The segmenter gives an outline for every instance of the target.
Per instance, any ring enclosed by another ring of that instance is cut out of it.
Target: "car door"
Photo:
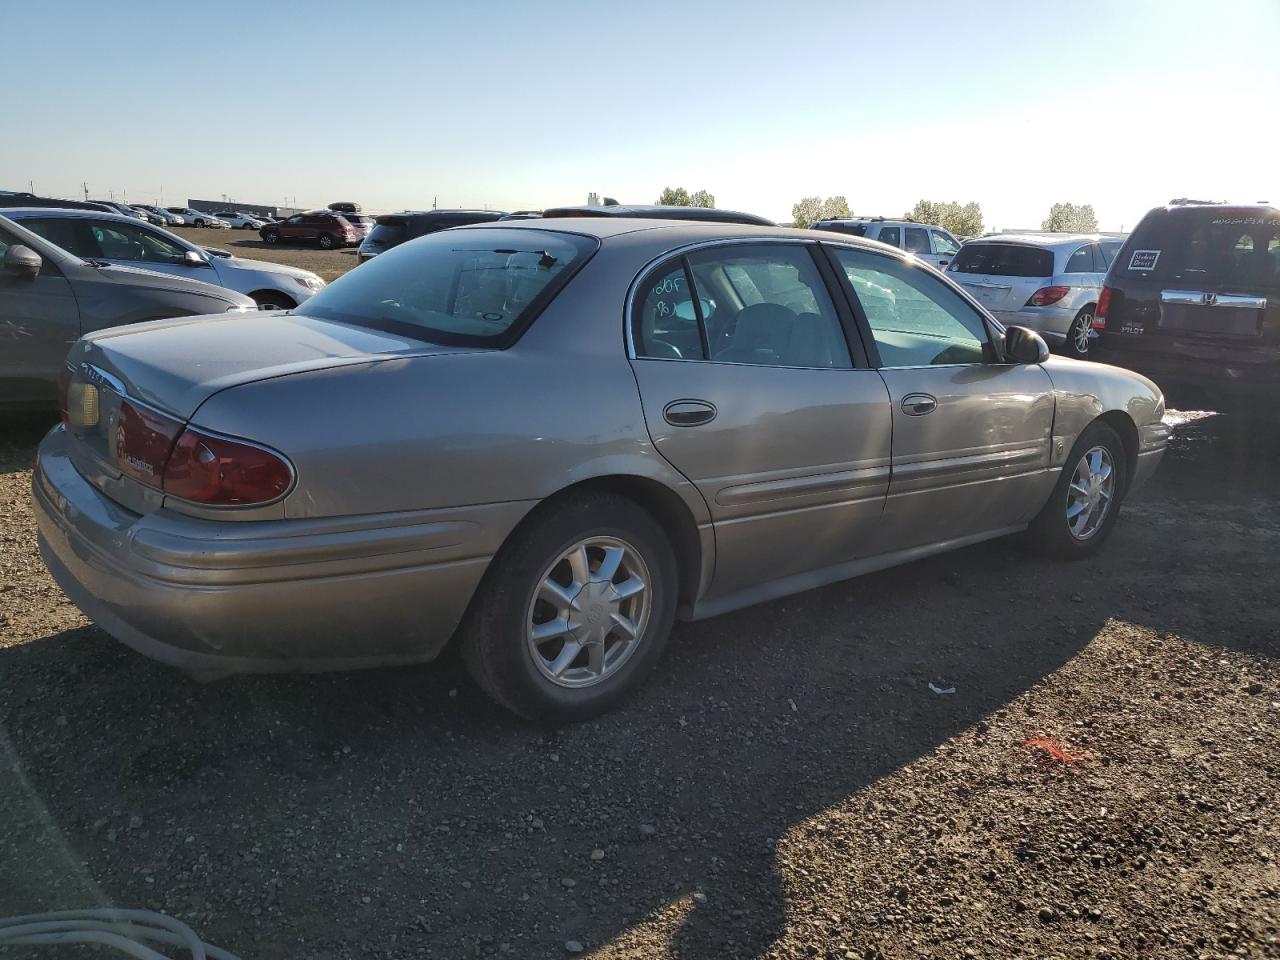
[[[1003,363],[999,358],[988,322],[976,306],[939,275],[892,255],[825,244],[838,268],[890,396],[893,434],[892,472],[880,545],[882,553],[983,535],[1027,524],[1043,504],[1056,477],[1049,469],[1054,404],[1053,383],[1041,366]]]
[[[56,381],[70,346],[80,335],[80,313],[71,285],[57,265],[45,256],[36,278],[20,277],[0,267],[0,407],[53,406]],[[23,241],[16,235],[0,227],[0,261],[9,247]]]
[[[841,298],[832,298],[830,266],[816,258],[817,246],[808,242],[755,241],[699,247],[665,261],[639,279],[631,297],[631,356],[650,435],[661,454],[700,490],[710,509],[716,543],[715,571],[708,598],[719,598],[867,555],[880,521],[889,478],[891,417],[885,385],[857,348],[851,352],[846,332],[854,322]]]
[[[928,229],[924,227],[907,226],[902,229],[904,238],[903,247],[906,251],[919,259],[936,267],[937,259],[932,252]]]
[[[306,229],[304,224],[305,216],[298,214],[289,217],[278,225],[279,237],[291,239],[300,239],[304,237]]]

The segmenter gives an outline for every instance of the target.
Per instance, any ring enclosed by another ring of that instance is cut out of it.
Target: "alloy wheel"
[[[547,679],[560,687],[577,688],[592,686],[615,674],[632,656],[645,633],[652,607],[651,577],[644,561],[634,546],[619,538],[598,536],[580,540],[562,553],[544,572],[529,607],[526,630],[527,649],[537,669]]]
[[[1076,465],[1067,491],[1066,519],[1071,536],[1078,540],[1087,540],[1094,536],[1102,526],[1114,499],[1116,478],[1111,452],[1105,446],[1095,446],[1086,452]]]
[[[1087,355],[1089,351],[1090,337],[1093,321],[1093,315],[1091,311],[1085,311],[1078,316],[1071,332],[1071,338],[1076,353],[1081,356]]]

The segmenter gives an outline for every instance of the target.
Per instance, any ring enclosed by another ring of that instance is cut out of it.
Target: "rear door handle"
[[[663,412],[664,419],[673,426],[682,427],[690,427],[708,423],[714,419],[717,413],[716,407],[710,402],[693,399],[682,399],[670,402],[664,407]]]
[[[904,397],[901,403],[901,409],[907,416],[922,416],[933,412],[937,407],[937,401],[933,396],[921,393],[913,393]]]

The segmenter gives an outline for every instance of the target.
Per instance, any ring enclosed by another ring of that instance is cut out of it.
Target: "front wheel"
[[[321,234],[319,238],[319,244],[321,248],[326,250],[334,248],[337,244],[336,238],[329,234]]]
[[[277,231],[272,230],[264,233],[262,236],[265,242],[269,244],[275,244],[279,242],[280,236]]]
[[[611,494],[597,493],[546,505],[523,524],[497,554],[473,600],[461,633],[463,657],[477,683],[498,703],[527,718],[544,721],[582,720],[613,708],[640,683],[660,658],[673,622],[676,599],[676,561],[667,536],[655,519],[634,501]]]
[[[277,310],[285,310],[292,309],[297,306],[296,302],[286,295],[277,291],[259,291],[251,294],[260,309]]]
[[[1088,305],[1080,310],[1072,322],[1067,332],[1063,350],[1065,355],[1078,359],[1088,359],[1094,313],[1094,305]]]
[[[206,225],[206,221],[202,219],[198,219],[194,221],[194,226],[197,228],[204,228]]]
[[[1081,559],[1097,551],[1114,528],[1127,487],[1127,460],[1123,444],[1116,432],[1105,423],[1095,422],[1082,433],[1070,452],[1060,476],[1047,502],[1030,526],[1028,533],[1032,544],[1043,553],[1066,559]]]

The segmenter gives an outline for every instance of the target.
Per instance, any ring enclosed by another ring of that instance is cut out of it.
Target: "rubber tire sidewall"
[[[1074,333],[1082,318],[1087,314],[1092,317],[1092,312],[1086,306],[1074,317],[1068,329],[1063,347],[1063,354],[1068,357],[1080,360],[1089,360],[1089,352],[1081,353],[1076,349],[1074,341]]]
[[[663,528],[644,508],[630,499],[609,493],[593,493],[545,504],[521,524],[495,556],[471,604],[460,632],[463,658],[476,682],[499,704],[528,719],[551,723],[581,721],[613,709],[638,687],[660,659],[674,620],[677,595],[676,558]],[[652,595],[649,621],[636,650],[614,675],[591,687],[574,689],[558,687],[539,672],[527,648],[526,619],[539,579],[552,560],[580,540],[595,536],[614,536],[631,544],[640,554],[649,570]]]
[[[339,245],[330,234],[322,234],[319,238],[318,242],[322,249],[334,249]]]
[[[253,298],[260,308],[266,303],[271,304],[271,309],[282,310],[288,310],[293,309],[298,305],[293,300],[283,293],[268,291],[265,296]]]
[[[1083,431],[1071,449],[1050,497],[1028,529],[1030,541],[1037,550],[1047,555],[1063,559],[1083,559],[1095,553],[1110,535],[1118,520],[1129,483],[1128,462],[1124,445],[1116,431],[1105,423],[1096,421]],[[1096,446],[1104,446],[1110,451],[1114,471],[1118,472],[1114,499],[1101,527],[1091,538],[1081,541],[1071,535],[1066,518],[1067,491],[1076,467],[1084,453]]]
[[[277,244],[280,240],[280,234],[276,231],[269,231],[262,237],[268,244]]]

